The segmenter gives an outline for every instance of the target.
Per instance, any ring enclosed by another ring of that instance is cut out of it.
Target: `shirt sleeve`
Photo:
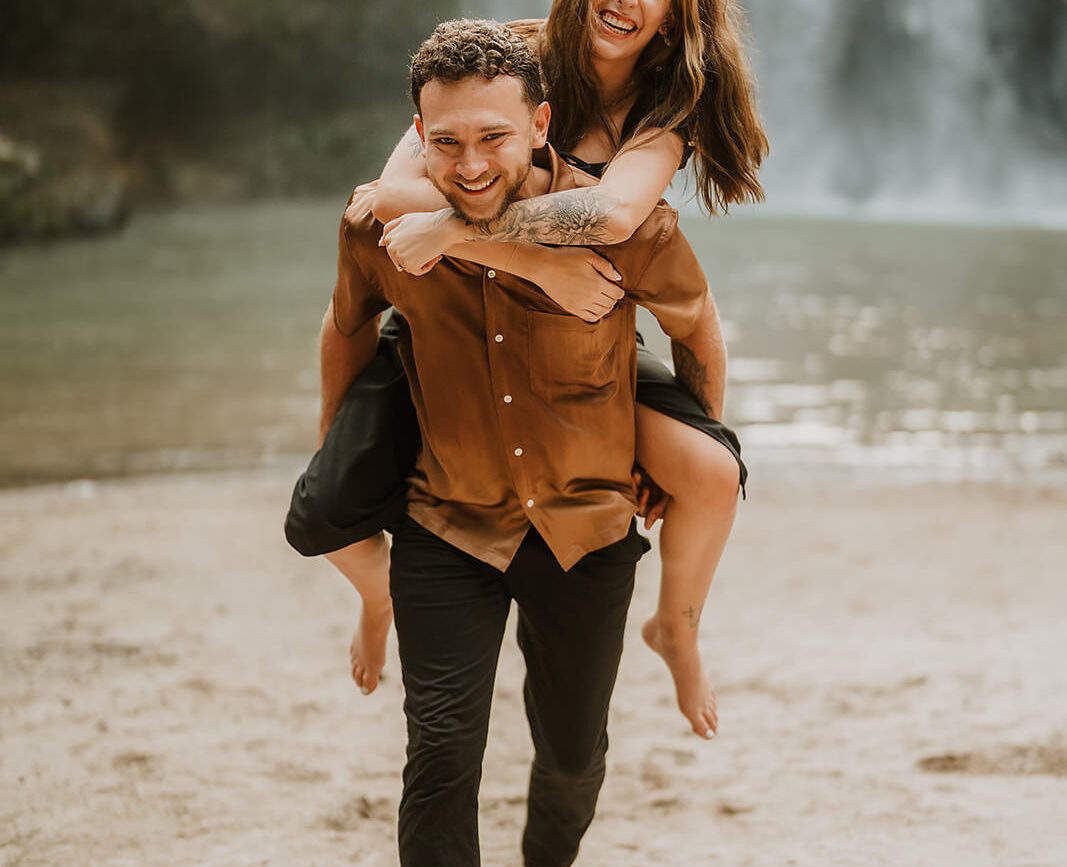
[[[377,244],[382,229],[373,219],[374,184],[368,184],[356,188],[348,202],[341,223],[339,235],[337,278],[333,295],[333,308],[335,325],[342,334],[349,336],[390,306],[370,265],[374,257],[383,254]]]
[[[660,202],[646,221],[640,226],[627,244],[635,244],[649,253],[636,266],[624,285],[629,298],[648,309],[656,318],[664,332],[672,339],[680,340],[690,336],[696,328],[703,311],[707,292],[707,283],[695,254],[677,225],[677,212],[664,202]]]

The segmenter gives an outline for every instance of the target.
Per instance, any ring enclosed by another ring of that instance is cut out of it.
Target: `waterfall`
[[[770,205],[794,210],[849,209],[878,215],[1067,221],[1067,1],[1050,0],[748,0],[761,102],[773,148],[765,173]]]
[[[759,86],[759,102],[773,149],[762,174],[768,194],[767,211],[846,213],[861,216],[1039,222],[1067,226],[1067,0],[744,0],[751,24],[752,58]],[[507,19],[546,14],[547,0],[464,0],[463,12]]]

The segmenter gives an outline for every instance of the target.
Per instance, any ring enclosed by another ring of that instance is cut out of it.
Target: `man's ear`
[[[533,129],[533,148],[539,148],[546,144],[547,140],[551,111],[548,102],[541,102],[534,111],[532,119]]]
[[[416,113],[413,117],[414,125],[417,133],[421,141],[423,149],[423,154],[425,154],[426,144],[424,130],[420,115]]]

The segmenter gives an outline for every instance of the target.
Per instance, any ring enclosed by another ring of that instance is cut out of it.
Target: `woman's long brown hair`
[[[755,103],[754,85],[742,37],[746,22],[736,0],[673,0],[669,18],[669,43],[657,34],[638,60],[634,75],[638,83],[637,103],[643,112],[628,138],[652,127],[676,131],[692,150],[699,199],[710,212],[727,211],[730,204],[762,200],[765,195],[756,175],[769,146]],[[593,9],[590,0],[555,0],[540,40],[542,64],[553,112],[549,138],[558,150],[571,151],[588,129],[590,118],[602,118],[606,129],[617,139],[599,95],[592,54]],[[616,150],[625,142],[615,140]]]

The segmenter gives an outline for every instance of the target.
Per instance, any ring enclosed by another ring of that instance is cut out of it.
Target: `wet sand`
[[[1064,633],[1067,490],[981,486],[912,487],[801,481],[753,484],[713,590],[702,635],[719,696],[721,735],[708,745],[687,732],[662,664],[640,642],[637,629],[656,596],[658,563],[653,554],[643,560],[611,725],[610,774],[578,864],[636,867],[655,865],[969,865],[1053,867],[1067,863],[1067,640]],[[394,645],[380,691],[363,698],[348,680],[348,639],[359,608],[355,594],[324,562],[303,560],[286,547],[279,530],[293,473],[289,468],[50,486],[0,492],[0,666],[3,688],[0,721],[0,863],[6,866],[393,865],[404,730]],[[510,636],[503,651],[482,798],[483,862],[493,867],[517,865],[529,744],[521,707],[521,662]]]

